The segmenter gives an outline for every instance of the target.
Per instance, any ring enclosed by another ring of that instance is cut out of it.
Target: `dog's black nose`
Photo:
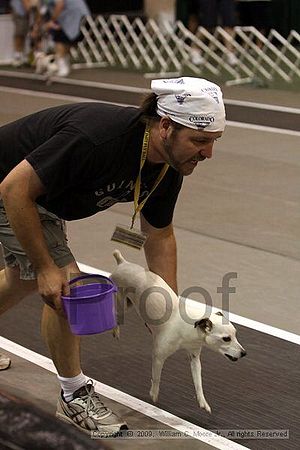
[[[244,350],[242,351],[241,352],[241,357],[245,357],[247,354],[248,353]]]

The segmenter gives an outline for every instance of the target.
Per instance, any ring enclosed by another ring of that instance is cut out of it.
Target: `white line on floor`
[[[163,424],[174,429],[187,434],[195,439],[210,445],[219,450],[243,450],[248,448],[240,445],[201,427],[193,424],[153,405],[147,403],[130,395],[102,383],[94,379],[96,391],[108,398],[116,402],[134,410]],[[48,358],[9,340],[0,336],[0,347],[4,350],[20,357],[49,371],[56,374],[56,370],[52,361]]]
[[[229,317],[230,321],[254,330],[285,340],[292,343],[300,345],[300,336],[296,334],[274,327],[266,324],[243,317],[229,312]],[[90,266],[82,263],[78,263],[79,267],[82,272],[103,275],[109,277],[110,273]],[[220,308],[213,307],[212,310],[213,312],[217,312]],[[188,299],[192,304],[196,300]]]
[[[115,84],[109,83],[105,83],[93,81],[73,79],[62,79],[54,76],[53,81],[63,84],[68,84],[87,87],[91,87],[123,92],[127,92],[139,94],[147,94],[152,92],[149,88],[145,88],[132,86]]]
[[[47,98],[56,100],[60,100],[72,102],[97,102],[122,106],[129,106],[136,107],[136,105],[131,105],[120,103],[113,102],[102,100],[97,100],[89,98],[83,97],[74,96],[70,95],[53,93],[38,91],[29,90],[27,89],[15,88],[0,86],[0,91],[13,94],[42,98]]]
[[[46,92],[34,91],[25,89],[6,87],[0,86],[0,91],[15,94],[25,95],[35,97],[54,99],[66,101],[83,102],[94,102],[98,101],[98,100],[88,98],[72,96],[68,95],[51,93]],[[292,130],[278,128],[258,125],[249,123],[230,121],[226,121],[227,126],[267,132],[288,135],[300,137],[300,132]],[[112,104],[122,106],[132,106],[136,107],[136,105],[132,105],[121,103],[111,102],[107,101],[99,100],[100,103]]]
[[[228,105],[247,107],[259,109],[266,109],[272,111],[276,111],[283,112],[287,113],[300,114],[300,108],[287,107],[279,105],[275,105],[260,103],[230,99],[225,99],[225,104]]]
[[[272,133],[275,133],[287,135],[300,137],[300,131],[296,131],[287,129],[278,128],[254,124],[241,122],[231,121],[226,120],[226,125],[228,126],[247,129]]]
[[[72,79],[70,78],[66,79],[59,77],[51,77],[51,81],[60,84],[65,84],[81,86],[85,87],[89,87],[100,88],[110,90],[129,92],[140,94],[146,94],[151,92],[150,89],[146,88],[130,86],[92,81],[84,80]],[[24,79],[37,80],[46,82],[46,78],[45,76],[33,73],[10,71],[0,70],[0,76],[8,77],[12,77]]]

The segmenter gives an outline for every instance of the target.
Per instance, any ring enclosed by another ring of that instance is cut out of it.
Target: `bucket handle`
[[[103,280],[104,279],[107,281],[109,281],[112,287],[114,292],[117,292],[117,288],[116,286],[111,279],[105,276],[96,274],[95,275],[91,274],[86,274],[88,275],[82,275],[75,278],[69,281],[69,285],[70,285],[81,280],[99,278]]]

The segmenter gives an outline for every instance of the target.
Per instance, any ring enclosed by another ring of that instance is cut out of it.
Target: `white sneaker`
[[[236,56],[233,52],[228,52],[226,56],[227,61],[230,66],[234,66],[238,65],[238,58]]]
[[[60,57],[62,58],[57,58],[57,62],[56,60],[57,66],[57,76],[63,77],[67,77],[70,73],[70,66],[68,58],[64,58]]]
[[[126,422],[114,413],[107,407],[103,403],[98,393],[95,392],[92,381],[89,380],[86,385],[76,391],[73,395],[74,399],[67,403],[60,394],[58,401],[56,415],[62,421],[69,423],[85,433],[90,435],[90,437],[94,431],[100,437],[108,437],[113,436],[122,430],[127,430],[128,428]]]
[[[200,50],[193,48],[191,48],[190,52],[191,62],[195,65],[202,65],[204,62],[204,60],[201,54]]]
[[[0,370],[5,370],[9,368],[11,364],[11,362],[10,358],[3,354],[0,354]]]

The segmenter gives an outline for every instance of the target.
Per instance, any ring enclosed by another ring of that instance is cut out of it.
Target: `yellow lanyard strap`
[[[145,163],[149,146],[150,134],[150,125],[147,121],[145,132],[144,133],[142,149],[139,173],[135,184],[134,197],[134,213],[132,217],[131,230],[133,227],[136,216],[142,209],[146,202],[150,196],[154,191],[161,181],[165,175],[170,165],[165,164],[157,178],[149,194],[140,204],[138,203],[140,194],[141,180],[141,175],[142,169]]]

